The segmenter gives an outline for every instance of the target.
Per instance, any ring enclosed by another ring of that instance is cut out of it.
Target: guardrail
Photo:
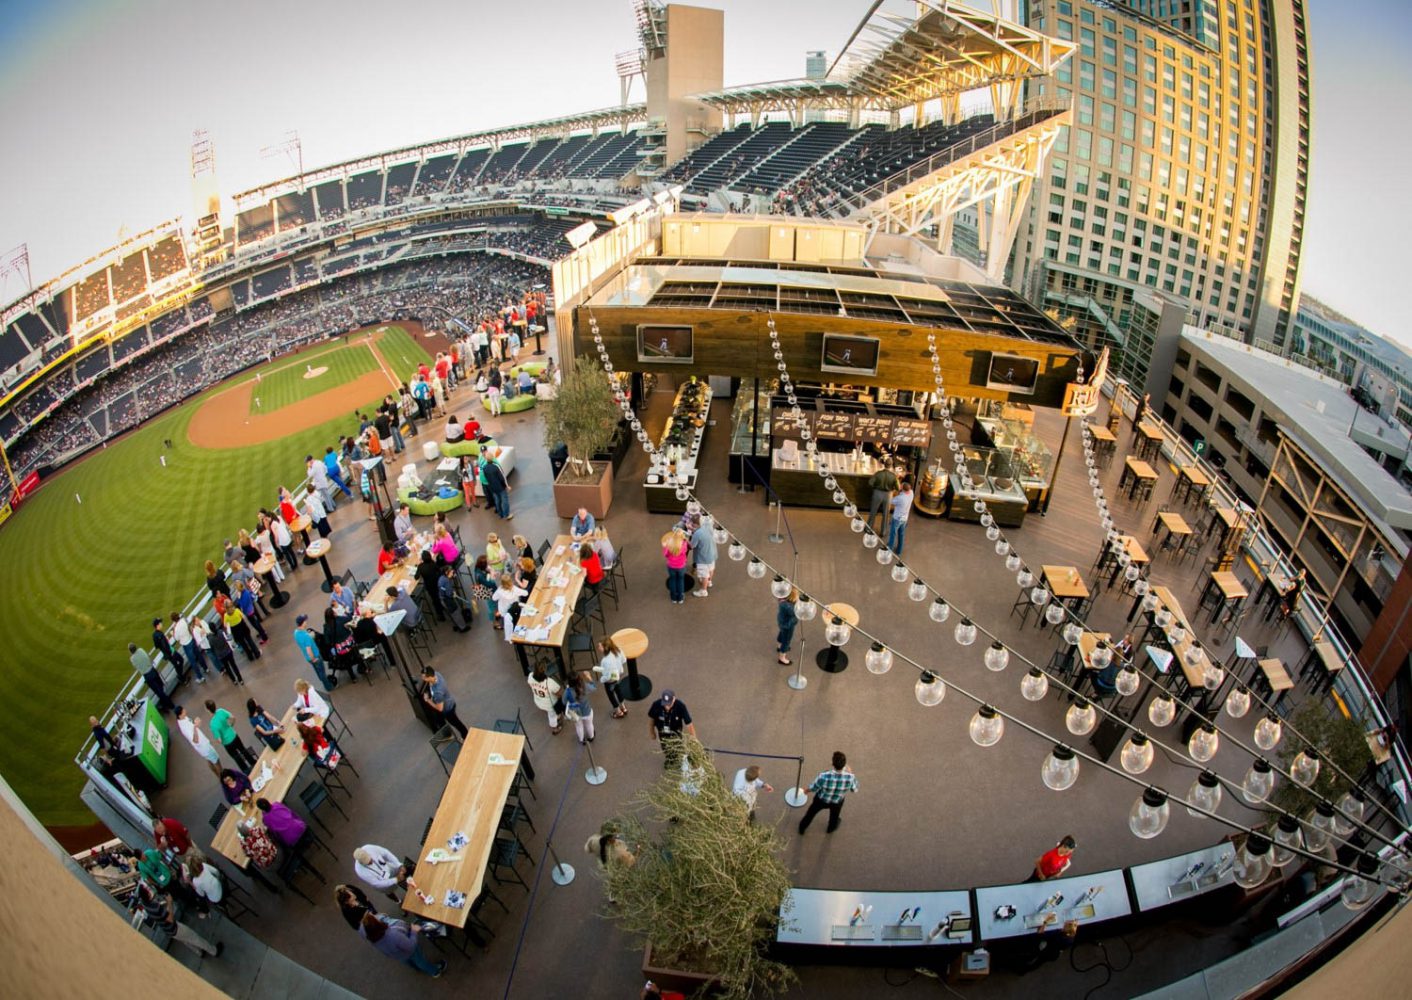
[[[1392,721],[1351,644],[1330,617],[1328,605],[1305,588],[1291,617],[1310,646],[1317,639],[1328,642],[1343,665],[1331,686],[1352,717],[1362,720],[1370,733],[1380,730],[1390,734]],[[1234,507],[1244,502],[1227,483],[1222,473],[1203,459],[1178,433],[1149,408],[1143,419],[1165,431],[1160,453],[1179,466],[1199,466],[1212,481],[1212,498],[1224,506]],[[1404,795],[1412,790],[1412,761],[1400,737],[1389,738],[1390,759],[1386,768],[1378,768],[1375,773],[1386,798],[1405,826],[1412,820],[1412,812]],[[1274,568],[1291,577],[1297,569],[1277,543],[1264,530],[1257,517],[1248,526],[1241,549],[1267,573]],[[1130,419],[1136,414],[1138,398],[1125,381],[1109,377],[1102,391]]]

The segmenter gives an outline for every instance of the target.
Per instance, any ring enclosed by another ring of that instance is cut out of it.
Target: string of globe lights
[[[1161,728],[1175,719],[1178,706],[1207,721],[1192,734],[1185,754],[1149,734],[1102,704],[1095,706],[1077,689],[1016,651],[1015,655],[1030,668],[1021,685],[1022,696],[1035,702],[1044,699],[1051,681],[1076,699],[1066,715],[1066,728],[1075,735],[1086,735],[1096,726],[1099,712],[1131,733],[1119,757],[1128,772],[1140,775],[1152,765],[1156,748],[1201,772],[1189,794],[1216,804],[1220,799],[1222,782],[1236,790],[1236,783],[1203,766],[1215,756],[1222,734],[1255,759],[1238,787],[1244,799],[1278,813],[1276,836],[1284,840],[1301,837],[1322,847],[1333,828],[1361,829],[1379,840],[1407,853],[1407,849],[1362,821],[1367,798],[1341,769],[1335,768],[1352,786],[1335,805],[1320,800],[1304,821],[1268,800],[1277,774],[1308,788],[1321,768],[1320,756],[1309,740],[1288,769],[1273,767],[1266,758],[1232,734],[1212,724],[1206,714],[1139,669],[1134,658],[1119,657],[1122,666],[1114,681],[1120,697],[1135,694],[1145,679],[1156,693],[1148,712],[1150,722]],[[1088,627],[1082,616],[1059,603],[1049,603],[1049,590],[1038,585],[1009,539],[1004,537],[982,499],[974,502],[998,555],[1005,555],[1007,570],[1018,570],[1017,581],[1022,590],[1030,587],[1031,602],[1045,609],[1046,621],[1055,626],[1069,617],[1060,634],[1068,645],[1075,647]],[[877,562],[892,566],[891,577],[899,583],[908,581],[909,570],[869,528],[826,469],[817,470],[866,548],[877,548]],[[772,316],[766,318],[771,344],[785,394],[806,449],[814,456],[818,450],[801,412]],[[970,476],[956,436],[942,379],[934,332],[928,332],[929,349],[942,419],[962,483],[969,486]],[[993,641],[983,656],[986,667],[998,673],[1007,666],[1011,651],[993,632],[975,624],[966,614],[955,629],[958,643],[966,633],[971,644],[978,630]],[[915,602],[936,595],[928,613],[933,620],[943,623],[951,613],[944,595],[913,571],[909,595]],[[1225,681],[1225,669],[1207,658],[1199,642],[1194,642],[1184,657],[1189,666],[1203,668],[1203,687],[1217,691]],[[1272,750],[1282,736],[1282,722],[1263,700],[1268,714],[1257,723],[1255,739],[1261,750]],[[1250,691],[1241,685],[1227,697],[1226,710],[1234,719],[1246,715],[1250,706]],[[1185,628],[1164,609],[1157,612],[1158,623],[1174,646],[1185,639]],[[1089,655],[1095,669],[1106,669],[1116,653],[1103,642]],[[1137,590],[1148,611],[1158,604],[1144,579]],[[1099,508],[1109,537],[1118,537],[1105,504]],[[1130,581],[1140,576],[1135,567],[1126,564],[1124,573]],[[1400,827],[1398,817],[1384,809]]]
[[[1081,749],[1071,747],[1035,725],[992,706],[986,700],[941,677],[938,672],[887,645],[871,632],[836,618],[825,627],[825,638],[833,646],[843,646],[856,630],[872,643],[864,658],[868,671],[877,674],[887,673],[897,657],[919,672],[914,694],[921,705],[932,707],[942,702],[948,686],[978,707],[968,726],[970,738],[981,747],[995,746],[1002,737],[1007,721],[1053,745],[1041,768],[1041,778],[1047,787],[1061,792],[1076,783],[1081,759],[1144,789],[1129,813],[1129,827],[1135,835],[1146,840],[1157,836],[1166,828],[1173,796],[1137,777],[1139,772],[1117,767]],[[1215,812],[1220,800],[1219,786],[1207,782],[1205,770],[1186,799],[1174,799],[1194,817],[1206,817],[1247,836],[1233,863],[1236,882],[1250,889],[1264,882],[1273,867],[1281,867],[1297,855],[1351,875],[1342,889],[1345,905],[1359,910],[1375,899],[1380,887],[1402,893],[1407,874],[1401,868],[1385,865],[1376,855],[1362,851],[1354,867],[1346,866],[1315,852],[1328,845],[1328,835],[1313,848],[1299,836],[1298,822],[1291,817],[1294,835],[1278,829],[1273,837]],[[755,580],[774,574],[770,589],[777,598],[787,596],[796,586],[778,569],[748,546],[711,514],[688,487],[670,474],[667,483],[690,512],[711,518],[717,544],[729,543],[728,556],[738,563],[750,557],[746,573]],[[615,400],[647,455],[655,461],[661,456],[632,409],[630,399],[612,382],[613,366],[594,318],[589,316],[592,335]],[[802,591],[795,608],[802,622],[817,617],[818,604]],[[968,617],[956,626],[957,641],[963,645],[973,644],[978,630]],[[1028,700],[1041,700],[1046,689]]]

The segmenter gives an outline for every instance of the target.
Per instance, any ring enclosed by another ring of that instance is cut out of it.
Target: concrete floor
[[[953,692],[937,708],[922,708],[912,694],[915,671],[900,663],[882,677],[863,669],[864,640],[850,642],[851,668],[827,675],[812,665],[824,631],[819,620],[801,627],[807,689],[793,691],[773,655],[774,599],[722,552],[713,596],[672,606],[656,541],[673,519],[645,513],[640,490],[647,459],[636,451],[622,467],[607,525],[625,561],[629,587],[616,611],[608,602],[609,628],[639,626],[652,643],[640,666],[659,689],[672,686],[694,714],[699,734],[728,773],[760,754],[804,756],[804,785],[842,748],[861,782],[833,836],[818,822],[801,838],[781,794],[796,778],[792,762],[761,760],[776,793],[760,796],[760,820],[783,825],[787,864],[801,887],[939,889],[1014,882],[1026,878],[1035,857],[1068,832],[1080,842],[1070,875],[1130,865],[1211,845],[1226,831],[1177,808],[1164,835],[1146,842],[1130,835],[1126,817],[1139,788],[1089,766],[1069,792],[1051,793],[1038,778],[1049,744],[1012,726],[998,747],[978,749],[965,732],[974,707]],[[435,983],[378,955],[345,926],[333,902],[333,884],[353,880],[351,851],[369,841],[411,855],[444,787],[444,775],[396,680],[340,687],[333,698],[354,732],[345,746],[363,776],[350,777],[349,821],[326,810],[336,860],[317,852],[311,858],[329,882],[302,881],[318,905],[254,889],[260,917],[245,926],[294,960],[366,997],[392,997],[411,989],[513,997],[636,996],[640,951],[600,915],[606,907],[583,841],[661,769],[641,702],[620,722],[600,703],[594,755],[610,776],[597,788],[582,780],[587,761],[569,729],[554,737],[532,703],[512,651],[483,619],[468,636],[443,630],[433,659],[458,697],[462,720],[482,728],[522,711],[534,746],[537,800],[528,803],[538,832],[528,839],[539,867],[522,866],[534,889],[499,888],[511,912],[485,911],[497,936],[485,953],[453,957],[447,976]],[[802,586],[820,598],[848,600],[890,644],[1032,724],[1062,735],[1065,703],[1054,694],[1034,705],[1018,695],[1022,664],[993,675],[980,663],[985,642],[964,649],[926,615],[863,547],[838,511],[788,509]],[[1003,970],[966,989],[978,995],[1016,995],[1028,988],[1077,995],[1113,976],[1110,990],[1129,996],[1190,973],[1240,949],[1246,930],[1174,920],[1106,943],[1111,970],[1087,967],[1104,956],[1087,933],[1074,954],[1021,980]],[[979,527],[913,516],[905,548],[906,562],[1019,652],[1045,665],[1059,639],[1010,617],[1016,586]],[[488,530],[523,533],[535,544],[565,528],[553,509],[550,475],[535,411],[485,421],[499,441],[518,447],[509,526],[480,510],[452,515],[473,553]],[[1028,564],[1073,563],[1089,578],[1102,535],[1074,430],[1051,509],[1010,534]],[[273,639],[238,693],[221,680],[198,690],[235,711],[249,694],[276,711],[289,703],[293,678],[306,675],[290,637],[295,613],[323,613],[316,566],[288,579],[295,598],[267,624]],[[774,521],[761,492],[739,493],[726,479],[730,400],[716,401],[705,445],[701,499],[749,545],[786,568],[795,558],[789,545],[768,542]],[[156,801],[161,812],[184,819],[202,843],[220,795],[203,763],[180,742],[172,751],[172,785]],[[797,997],[852,997],[880,991],[883,982],[908,994],[937,990],[937,984],[906,969],[803,967]],[[359,504],[345,503],[334,516],[334,568],[371,578],[377,539]],[[1165,464],[1153,500],[1140,507],[1116,496],[1117,477],[1131,432],[1126,422],[1105,481],[1119,526],[1147,542],[1153,513],[1169,492],[1175,474]],[[1150,576],[1171,586],[1192,616],[1204,558],[1177,563],[1163,555]],[[1093,627],[1121,634],[1132,599],[1104,594],[1089,617]],[[579,875],[567,888],[553,885],[542,862],[546,834]],[[1159,756],[1150,780],[1182,795],[1196,774]],[[1246,625],[1241,635],[1297,662],[1301,642]],[[1241,750],[1224,746],[1213,765],[1238,780],[1247,765]],[[673,398],[665,387],[649,400],[646,424],[658,431]],[[1057,448],[1062,420],[1043,411],[1038,430]],[[1256,819],[1226,796],[1225,814]],[[1257,712],[1233,725],[1247,739]],[[453,410],[468,411],[464,389],[453,397]],[[1216,654],[1230,647],[1202,637]]]

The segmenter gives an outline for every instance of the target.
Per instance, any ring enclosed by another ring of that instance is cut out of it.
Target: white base
[[[784,800],[788,806],[797,808],[803,806],[807,800],[807,791],[801,787],[796,787],[786,791],[784,795]]]
[[[575,877],[575,872],[574,868],[566,863],[561,862],[551,870],[551,877],[554,882],[559,885],[566,885],[571,883]]]
[[[607,778],[607,770],[600,766],[596,766],[586,770],[584,777],[588,784],[595,785],[599,785],[605,782]]]
[[[808,684],[808,679],[802,675],[802,672],[791,673],[786,683],[793,689],[798,690],[802,690],[806,688]]]

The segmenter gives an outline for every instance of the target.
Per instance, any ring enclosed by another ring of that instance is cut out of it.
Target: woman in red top
[[[296,726],[306,753],[310,756],[321,759],[330,747],[322,727],[309,723],[296,721]]]
[[[293,503],[292,495],[288,489],[282,486],[279,489],[279,507],[280,515],[286,525],[292,524],[299,515]]]
[[[385,544],[379,553],[377,563],[377,572],[379,576],[385,573],[393,564],[397,562],[397,556]]]
[[[579,552],[581,566],[585,572],[586,583],[596,591],[604,578],[604,571],[598,554],[591,544],[581,544]]]
[[[1055,847],[1041,856],[1036,862],[1034,871],[1027,882],[1035,882],[1047,880],[1058,876],[1068,869],[1071,863],[1071,856],[1076,846],[1076,840],[1071,836],[1066,834]]]

